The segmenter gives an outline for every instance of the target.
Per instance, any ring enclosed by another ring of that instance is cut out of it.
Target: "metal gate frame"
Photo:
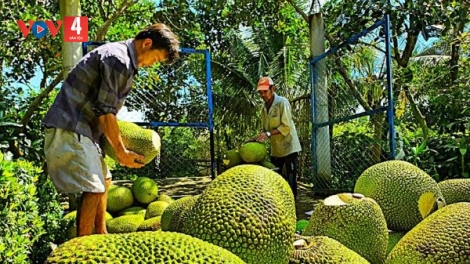
[[[336,124],[337,123],[351,120],[360,117],[373,115],[382,112],[387,112],[387,122],[389,126],[389,144],[390,148],[389,159],[395,159],[395,139],[394,116],[394,102],[393,97],[392,74],[391,40],[390,27],[390,19],[389,15],[385,15],[382,19],[377,21],[371,26],[357,34],[349,38],[337,46],[331,48],[324,53],[311,59],[309,64],[311,91],[310,92],[312,133],[311,143],[313,175],[313,187],[314,191],[322,191],[317,189],[318,183],[318,157],[316,152],[317,136],[317,132],[319,128]],[[379,27],[383,27],[386,39],[385,43],[386,59],[387,90],[388,96],[388,105],[380,108],[362,112],[350,116],[337,118],[326,122],[316,123],[315,120],[316,115],[315,88],[318,83],[318,70],[316,66],[319,61],[336,52],[340,49],[345,47],[349,44],[356,44],[360,38],[368,34]]]

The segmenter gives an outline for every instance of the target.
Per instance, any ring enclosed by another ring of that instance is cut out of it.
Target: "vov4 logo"
[[[26,38],[30,32],[37,38],[42,38],[46,36],[49,32],[55,38],[63,23],[64,29],[64,42],[88,42],[88,17],[82,16],[81,17],[75,16],[65,16],[63,21],[61,20],[57,20],[57,25],[55,25],[53,21],[49,20],[36,20],[38,21],[30,20],[28,22],[28,26],[23,20],[16,20],[17,24],[21,31],[24,37]]]

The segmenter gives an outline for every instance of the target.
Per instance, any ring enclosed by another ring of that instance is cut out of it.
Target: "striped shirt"
[[[114,42],[102,45],[85,55],[71,71],[65,79],[53,105],[46,115],[43,124],[47,127],[54,127],[76,132],[81,135],[85,136],[98,143],[103,133],[98,122],[98,116],[111,113],[116,115],[124,103],[125,99],[130,91],[134,76],[137,74],[138,64],[136,51],[133,40],[118,42]]]

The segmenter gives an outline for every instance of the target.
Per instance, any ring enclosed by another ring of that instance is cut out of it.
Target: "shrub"
[[[29,263],[29,257],[33,250],[33,245],[45,231],[43,227],[44,223],[38,212],[38,208],[37,189],[35,183],[42,170],[26,160],[19,160],[14,162],[10,161],[2,161],[0,164],[0,219],[2,219],[2,226],[0,229],[0,259],[7,263]]]

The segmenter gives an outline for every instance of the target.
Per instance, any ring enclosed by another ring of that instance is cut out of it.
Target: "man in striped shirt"
[[[126,149],[122,141],[118,127],[116,115],[122,106],[131,89],[132,82],[140,67],[150,66],[161,62],[172,63],[178,56],[179,42],[175,34],[165,24],[155,24],[145,28],[137,34],[135,38],[124,41],[105,44],[86,54],[70,72],[64,82],[53,104],[43,121],[46,131],[44,147],[48,173],[58,192],[63,193],[82,193],[77,214],[77,236],[92,235],[94,226],[97,234],[107,234],[105,218],[107,194],[107,190],[111,180],[111,176],[104,162],[100,142],[103,135],[113,147],[121,165],[131,168],[139,168],[144,165],[140,162],[144,157]]]

